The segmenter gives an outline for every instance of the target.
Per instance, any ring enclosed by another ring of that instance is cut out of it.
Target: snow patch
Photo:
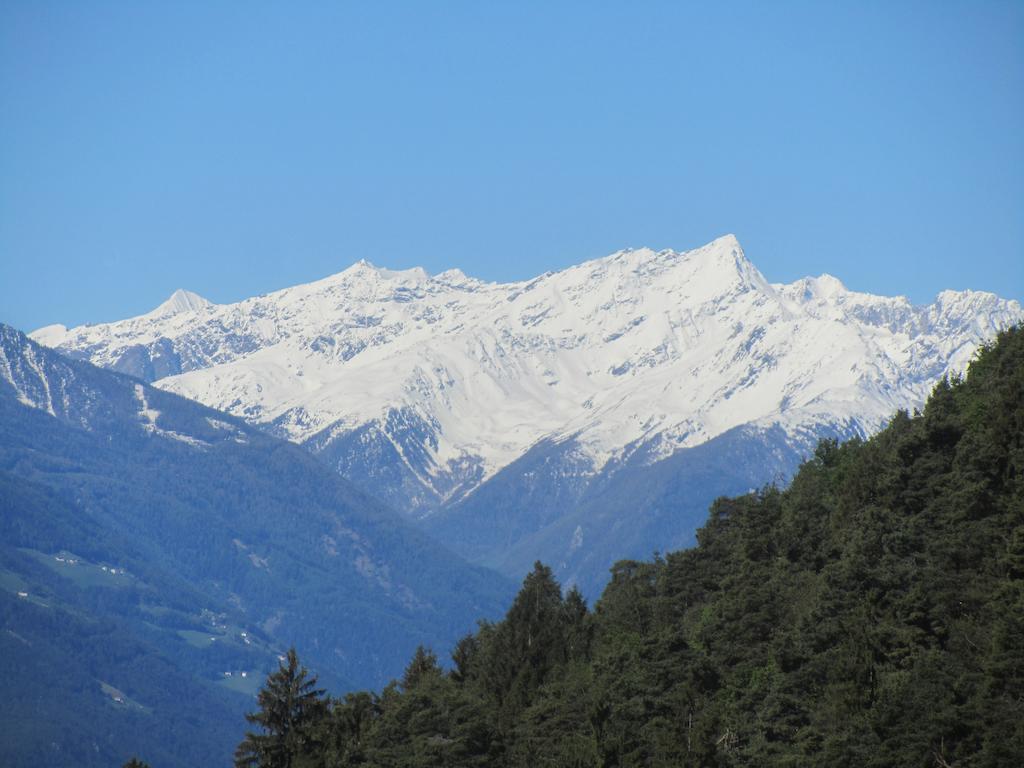
[[[167,430],[158,426],[157,421],[161,414],[159,410],[153,409],[149,405],[144,386],[140,384],[134,384],[134,390],[135,396],[140,405],[139,414],[144,421],[143,429],[149,433],[188,444],[197,447],[209,447],[209,443],[187,435],[171,430]]]

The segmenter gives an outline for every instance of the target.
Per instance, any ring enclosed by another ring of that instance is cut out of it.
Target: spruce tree
[[[412,659],[405,670],[402,680],[402,687],[404,691],[408,691],[416,686],[423,678],[431,676],[440,676],[442,672],[435,653],[421,645],[418,646]]]
[[[291,768],[298,758],[314,749],[314,729],[319,720],[325,716],[326,704],[323,698],[324,690],[316,688],[316,676],[310,676],[306,668],[300,665],[293,647],[275,672],[270,675],[258,695],[259,711],[246,714],[246,719],[260,728],[260,732],[249,732],[235,752],[235,768]]]

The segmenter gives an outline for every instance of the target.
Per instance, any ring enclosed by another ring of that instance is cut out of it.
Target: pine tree
[[[408,691],[415,687],[423,679],[427,677],[439,677],[442,673],[435,653],[421,645],[418,646],[412,659],[405,670],[402,680],[402,687],[404,691]]]
[[[324,690],[316,688],[316,676],[310,676],[306,668],[299,665],[296,653],[292,647],[278,670],[270,675],[258,695],[259,711],[247,714],[245,719],[261,728],[261,733],[249,732],[235,752],[235,768],[292,768],[297,758],[313,750],[315,746],[313,735],[314,727],[326,713],[326,704],[323,698]]]
[[[502,730],[507,730],[511,720],[528,704],[532,695],[543,682],[551,669],[566,660],[565,615],[560,586],[554,578],[551,569],[536,561],[533,571],[527,576],[504,621],[499,624],[490,640],[483,681],[484,687],[498,704],[503,716]]]

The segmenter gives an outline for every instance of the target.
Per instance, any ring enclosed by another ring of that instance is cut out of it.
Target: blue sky
[[[470,2],[260,3],[0,2],[0,319],[22,328],[112,320],[149,310],[180,286],[222,303],[326,276],[362,258],[393,268],[460,269],[488,280],[522,279],[631,246],[687,249],[732,231],[769,281],[830,272],[855,289],[928,301],[942,288],[976,288],[1024,300],[1024,2],[758,2],[754,3]]]

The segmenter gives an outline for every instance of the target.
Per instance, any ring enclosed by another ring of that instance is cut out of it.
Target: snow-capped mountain
[[[560,456],[547,463],[549,474],[580,492],[625,467],[649,466],[739,429],[784,435],[804,447],[816,434],[867,434],[879,428],[896,409],[918,407],[941,375],[963,369],[979,344],[1024,316],[1019,303],[980,292],[944,292],[930,305],[852,292],[830,275],[771,285],[750,262],[733,236],[726,236],[691,252],[628,250],[517,284],[484,283],[453,269],[431,277],[422,270],[389,271],[362,261],[329,278],[228,305],[217,305],[181,290],[148,315],[113,323],[70,329],[51,325],[32,334],[37,341],[244,418],[316,451],[348,477],[414,517],[470,505],[482,486],[543,450]]]

